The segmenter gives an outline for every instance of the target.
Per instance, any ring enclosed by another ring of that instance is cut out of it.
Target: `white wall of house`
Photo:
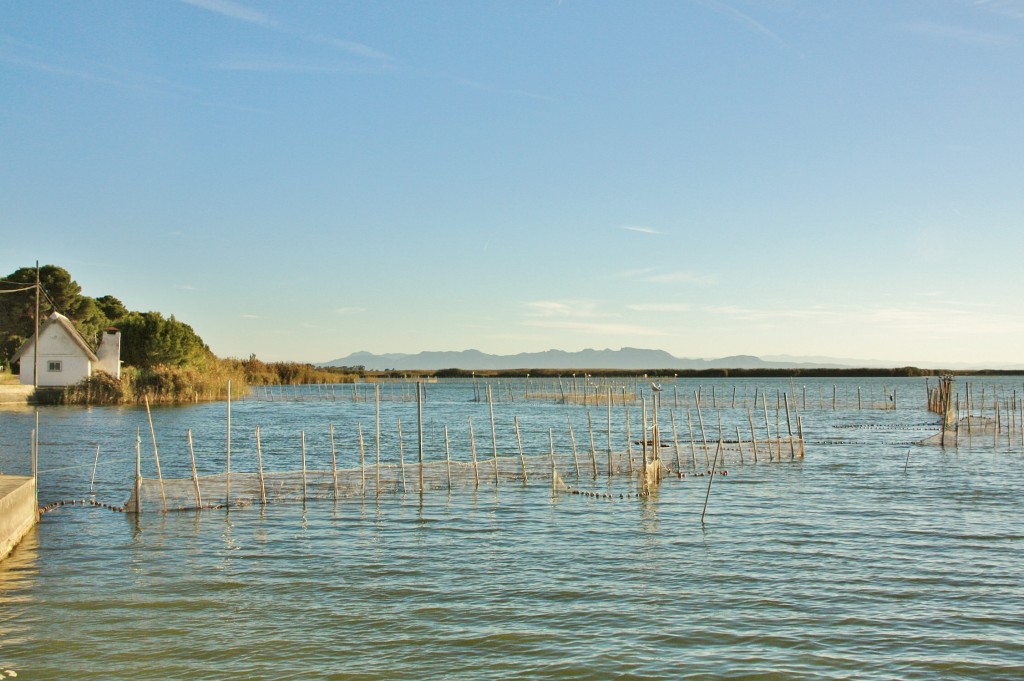
[[[38,385],[42,387],[60,387],[73,385],[92,375],[92,363],[79,345],[57,323],[46,326],[41,332],[39,340],[39,378]],[[22,355],[20,362],[20,383],[28,385],[33,385],[35,364],[34,359],[34,345]]]

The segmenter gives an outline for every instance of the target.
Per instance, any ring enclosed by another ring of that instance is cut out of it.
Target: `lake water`
[[[585,679],[1024,679],[1024,456],[1018,435],[996,443],[979,436],[957,449],[911,445],[939,431],[938,418],[925,410],[925,379],[705,380],[662,384],[661,435],[668,439],[670,412],[675,416],[686,476],[667,478],[651,496],[636,498],[625,478],[565,480],[613,498],[554,493],[546,479],[434,491],[212,510],[126,514],[80,504],[53,509],[0,567],[0,673],[13,669],[21,679],[479,679],[532,678]],[[330,467],[329,424],[336,428],[338,466],[358,465],[357,426],[362,425],[368,458],[375,457],[377,412],[371,386],[343,387],[290,389],[232,405],[232,470],[254,471],[254,426],[261,425],[264,463],[269,470],[298,470],[304,431],[310,468]],[[40,504],[75,498],[122,506],[133,486],[136,434],[141,433],[145,476],[155,475],[146,411],[133,408],[40,408]],[[526,453],[567,452],[570,422],[582,456],[589,457],[591,424],[598,455],[607,451],[608,417],[604,404],[567,404],[524,397],[558,389],[536,380],[493,385],[496,439],[502,455],[517,452],[512,417],[519,417]],[[764,436],[766,405],[770,430],[786,432],[785,412],[776,395],[786,392],[806,434],[806,457],[771,461],[729,458],[714,479],[704,523],[700,518],[710,480],[689,446],[688,409],[699,441],[692,392],[700,389],[707,440],[736,434]],[[200,473],[223,471],[227,412],[223,403],[152,410],[164,477],[191,475],[185,430],[192,429]],[[427,384],[423,420],[426,457],[444,457],[443,428],[448,425],[453,459],[468,460],[469,416],[482,457],[492,449],[489,409],[478,383]],[[382,459],[395,462],[400,417],[407,460],[416,458],[416,407],[410,387],[384,385],[380,410]],[[0,471],[27,474],[35,411],[0,410]],[[617,402],[612,413],[612,447],[626,449],[625,409]],[[976,396],[983,385],[1007,398],[1017,388],[1010,379],[972,379]],[[640,406],[630,404],[632,437],[640,431]],[[754,389],[769,397],[752,408]],[[896,410],[870,408],[895,401]]]

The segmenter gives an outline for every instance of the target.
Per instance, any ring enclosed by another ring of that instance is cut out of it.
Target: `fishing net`
[[[422,463],[369,463],[358,468],[312,469],[293,471],[239,471],[182,478],[140,478],[124,508],[133,511],[163,511],[309,500],[339,500],[401,494],[478,488],[512,483],[549,485],[557,491],[595,484],[599,480],[640,487],[664,476],[685,470],[707,469],[717,458],[720,465],[754,455],[753,443],[729,442],[687,443],[677,449],[663,443],[660,456],[655,460],[649,450],[646,484],[640,474],[643,469],[644,451],[602,453],[590,451],[565,452],[543,455],[516,455],[480,456],[477,461],[435,460]],[[758,442],[760,460],[771,461],[803,456],[803,442],[780,438]]]

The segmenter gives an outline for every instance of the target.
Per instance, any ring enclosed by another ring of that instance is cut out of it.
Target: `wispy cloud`
[[[217,69],[225,71],[263,73],[312,74],[335,73],[345,70],[337,65],[327,65],[304,63],[300,63],[292,61],[257,58],[241,58],[237,57],[223,60],[216,65]]]
[[[494,86],[457,76],[447,76],[451,81],[463,87],[487,93],[510,96],[541,101],[550,102],[558,101],[556,97],[523,90],[503,88]]]
[[[911,33],[945,41],[949,41],[976,46],[990,46],[994,47],[1006,45],[1010,42],[1005,36],[991,32],[947,24],[943,24],[929,21],[917,21],[907,26],[906,30]]]
[[[170,95],[186,92],[195,92],[194,88],[189,88],[164,79],[132,72],[98,63],[67,65],[68,57],[6,35],[0,35],[0,62],[56,76],[132,90]]]
[[[671,313],[677,313],[690,311],[693,307],[689,304],[669,303],[641,303],[627,305],[627,309],[640,312]]]
[[[524,322],[527,326],[584,332],[590,334],[609,335],[644,336],[665,336],[670,335],[666,330],[656,327],[648,327],[618,322],[612,322],[565,319],[531,319]]]
[[[885,329],[895,334],[917,333],[935,337],[954,335],[982,335],[1020,333],[1024,328],[1024,320],[1014,315],[996,312],[991,306],[953,300],[925,300],[913,306],[889,305],[810,306],[805,308],[761,309],[730,305],[708,306],[702,309],[709,314],[762,325],[779,326],[799,321],[833,327]]]
[[[726,16],[738,24],[755,33],[780,46],[786,47],[786,44],[780,36],[752,17],[730,5],[718,0],[701,0],[702,4],[708,6]]]
[[[277,27],[278,23],[259,11],[230,0],[180,0],[186,4],[212,12],[216,13],[228,18],[248,23],[270,27]]]
[[[311,35],[307,37],[315,42],[342,50],[356,56],[371,60],[388,61],[394,60],[393,56],[364,44],[352,41],[335,38],[330,36],[316,35]]]
[[[651,227],[632,225],[621,225],[620,229],[628,231],[646,234],[657,235],[664,234],[660,231]]]
[[[256,319],[260,319],[262,318],[258,315],[252,314],[240,314],[239,317],[243,319],[248,319],[252,320]]]
[[[534,328],[556,329],[605,336],[664,336],[669,334],[663,328],[640,325],[622,320],[622,315],[600,310],[597,302],[585,300],[571,300],[565,301],[543,300],[526,303],[528,314],[522,325]]]
[[[531,315],[538,317],[572,317],[576,318],[607,317],[609,313],[602,313],[597,310],[597,305],[594,301],[578,300],[563,301],[544,300],[527,302],[526,305]]]
[[[709,286],[718,283],[718,277],[711,274],[706,274],[685,270],[669,271],[656,267],[643,267],[630,269],[619,272],[618,276],[628,280],[662,284],[687,283],[702,286]]]
[[[362,59],[382,62],[394,60],[391,55],[362,43],[321,34],[311,34],[291,30],[272,17],[260,11],[230,0],[180,0],[184,3],[234,20],[259,26],[309,42],[333,48]]]
[[[1024,20],[1024,3],[1020,0],[973,0],[972,6],[982,7],[1000,15],[1019,20]]]

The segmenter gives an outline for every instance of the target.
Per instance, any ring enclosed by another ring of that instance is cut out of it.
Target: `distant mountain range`
[[[767,360],[755,356],[741,355],[712,359],[678,358],[662,350],[627,348],[617,350],[607,349],[602,350],[588,349],[576,352],[569,352],[557,350],[509,355],[493,355],[474,350],[438,352],[422,352],[414,354],[375,354],[368,352],[358,352],[324,363],[319,366],[362,366],[371,371],[396,370],[437,370],[454,368],[468,370],[559,369],[753,369],[881,367],[901,366],[890,362],[864,364],[852,359],[852,364],[820,358],[804,361],[799,356]]]

